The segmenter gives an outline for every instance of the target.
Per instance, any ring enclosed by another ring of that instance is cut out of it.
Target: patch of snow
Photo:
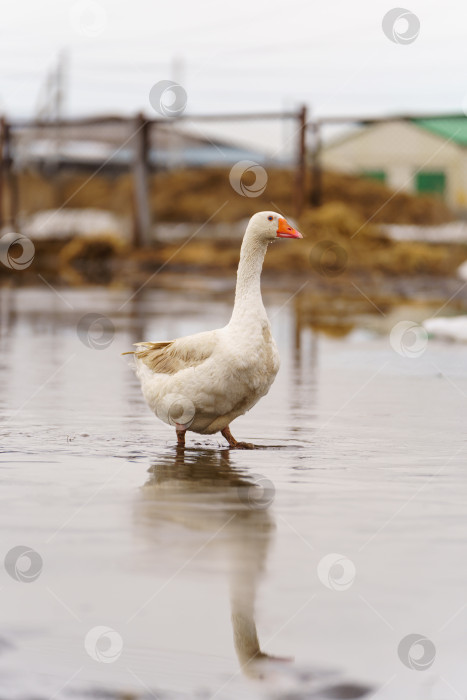
[[[445,317],[426,319],[422,324],[430,335],[463,342],[467,342],[467,315],[452,317]]]
[[[436,226],[405,225],[391,224],[386,224],[381,227],[386,234],[393,240],[402,241],[422,241],[434,243],[467,243],[467,222],[461,221],[456,221],[445,224]]]
[[[108,211],[90,208],[84,209],[73,209],[65,208],[60,210],[44,210],[28,217],[22,222],[21,229],[22,233],[33,240],[58,239],[71,237],[77,235],[90,237],[105,234],[112,234],[127,239],[129,235],[129,228],[127,220]]]
[[[105,144],[89,140],[71,141],[60,141],[52,138],[50,139],[40,139],[23,146],[19,154],[24,160],[38,158],[50,158],[57,157],[74,159],[79,160],[104,160],[113,154],[115,148],[110,144]]]
[[[232,241],[233,239],[241,241],[248,223],[248,218],[237,222],[222,222],[205,224],[195,223],[158,223],[155,230],[157,240],[163,242],[169,242],[185,240],[191,238],[202,239],[225,240]]]

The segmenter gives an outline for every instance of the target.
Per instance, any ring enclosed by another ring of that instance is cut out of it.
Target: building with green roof
[[[361,128],[324,146],[322,156],[323,168],[361,175],[384,182],[396,190],[442,197],[458,214],[467,213],[467,117],[463,114],[420,117],[405,116],[382,119],[360,121]]]

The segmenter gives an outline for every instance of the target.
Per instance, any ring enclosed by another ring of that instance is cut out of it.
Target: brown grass
[[[265,262],[265,270],[313,275],[314,280],[321,279],[336,286],[347,277],[363,275],[410,276],[418,275],[453,276],[457,268],[467,257],[467,245],[436,245],[420,242],[395,242],[386,237],[377,225],[382,222],[437,224],[452,220],[452,215],[439,199],[392,192],[382,184],[338,174],[326,173],[323,180],[324,205],[316,210],[308,205],[298,224],[305,237],[304,241],[283,241],[270,247]],[[168,268],[193,268],[216,271],[234,270],[238,262],[239,240],[205,240],[200,233],[180,250],[180,242],[160,244],[148,250],[128,250],[113,236],[37,243],[35,268],[42,265],[52,274],[54,270],[64,281],[74,284],[91,282],[106,283],[119,278],[151,273],[170,259]],[[156,221],[204,222],[223,204],[214,221],[237,221],[263,209],[275,209],[288,214],[292,209],[295,176],[286,170],[271,170],[265,192],[258,198],[243,197],[235,193],[229,183],[228,169],[212,168],[199,170],[183,170],[151,176],[151,207]],[[87,182],[84,175],[61,176],[58,184],[30,173],[19,176],[21,210],[29,212],[56,207],[68,199],[68,207],[93,207],[106,209],[127,216],[132,210],[132,183],[129,174],[113,178],[97,176]]]
[[[229,181],[229,168],[203,168],[178,170],[152,175],[150,179],[150,201],[154,221],[180,222],[205,222],[221,207],[213,221],[236,221],[250,216],[259,210],[270,209],[282,211],[289,216],[293,214],[295,174],[287,170],[270,169],[266,189],[260,197],[244,197],[234,192]],[[438,197],[420,197],[393,191],[381,183],[337,173],[325,173],[323,179],[323,204],[339,201],[349,206],[362,220],[370,219],[374,223],[440,224],[453,219],[452,213]],[[42,209],[55,208],[67,201],[67,206],[75,208],[92,207],[107,209],[121,215],[130,215],[133,210],[133,197],[132,180],[129,174],[112,177],[99,175],[90,179],[84,174],[66,174],[52,180],[33,173],[20,174],[19,185],[21,211],[29,214]],[[310,185],[308,181],[306,210],[310,209]]]
[[[467,258],[467,245],[435,245],[421,242],[403,241],[393,241],[383,234],[378,226],[366,220],[353,209],[340,202],[333,202],[318,209],[306,212],[299,223],[306,238],[304,252],[311,267],[321,274],[330,277],[347,272],[370,271],[393,275],[413,275],[427,273],[437,275],[452,275],[460,264]]]

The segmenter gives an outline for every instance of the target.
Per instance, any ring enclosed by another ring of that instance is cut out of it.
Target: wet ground
[[[465,419],[467,404],[466,346],[390,330],[403,321],[418,321],[436,311],[409,307],[359,320],[350,334],[332,338],[298,323],[291,291],[268,291],[265,300],[282,357],[281,371],[268,397],[231,426],[235,436],[266,448],[252,452],[228,451],[221,436],[188,436],[185,452],[175,449],[174,431],[149,414],[123,352],[139,339],[166,339],[222,325],[229,319],[231,299],[221,280],[211,280],[208,290],[149,290],[133,296],[130,290],[28,288],[2,291],[0,515],[2,566],[0,573],[0,699],[88,698],[333,698],[366,697],[446,700],[467,696],[467,609],[467,493]],[[89,313],[105,315],[103,336],[90,327]]]

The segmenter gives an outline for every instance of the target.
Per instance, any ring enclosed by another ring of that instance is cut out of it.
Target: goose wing
[[[142,361],[155,373],[174,374],[181,370],[191,367],[195,367],[206,361],[212,354],[218,343],[218,335],[215,330],[205,332],[168,341],[158,342],[141,342],[134,345],[138,348],[132,353],[123,354],[134,354],[136,358]]]

